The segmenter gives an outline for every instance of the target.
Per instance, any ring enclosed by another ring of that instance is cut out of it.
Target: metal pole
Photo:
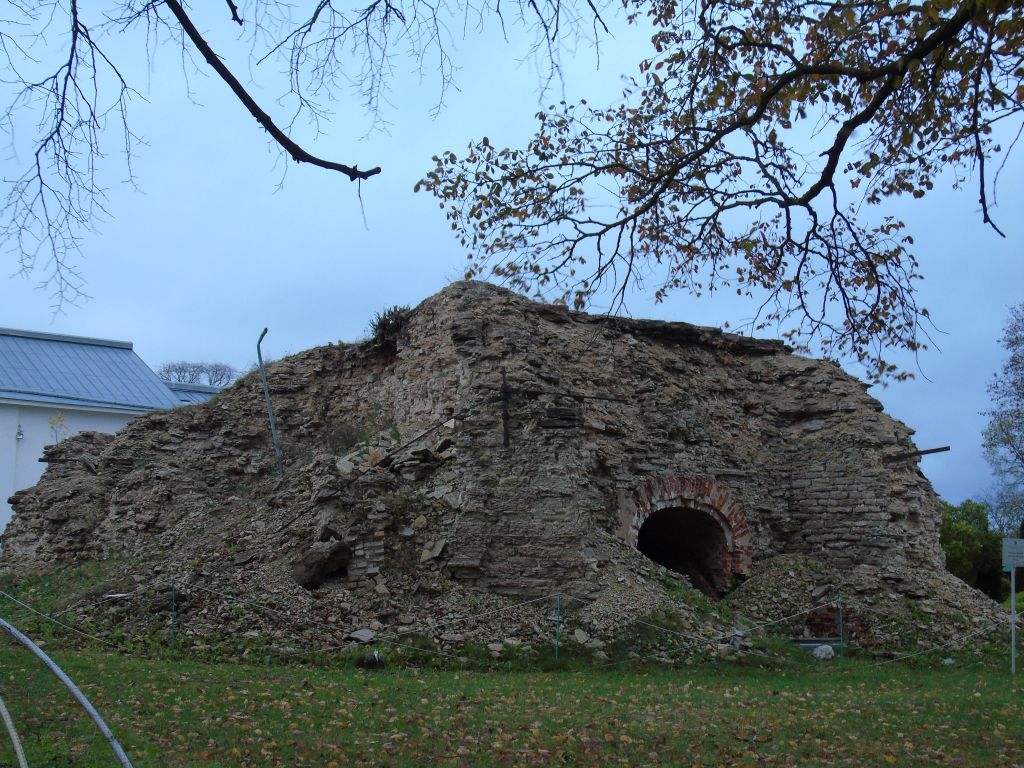
[[[839,635],[840,659],[842,660],[845,655],[845,642],[844,619],[844,610],[841,598],[838,602],[838,623]]]
[[[1016,566],[1010,567],[1011,593],[1011,610],[1010,614],[1011,630],[1011,673],[1016,674],[1016,648],[1017,644],[1016,637],[1016,620],[1017,616],[1016,607],[1016,591],[1015,587],[1016,579]]]
[[[171,617],[170,640],[171,657],[174,658],[175,650],[176,609],[176,591],[174,582],[172,580],[171,585]]]
[[[57,664],[50,659],[47,655],[26,636],[10,624],[4,620],[0,618],[0,629],[2,629],[27,648],[61,681],[88,714],[109,743],[115,755],[123,768],[132,768],[130,761],[121,746],[99,714],[85,696]]]
[[[3,719],[14,748],[18,763],[19,768],[28,768],[28,766],[20,740],[12,718],[2,698],[0,698],[0,715]]]
[[[555,647],[555,660],[557,661],[559,657],[559,649],[561,626],[561,597],[559,594],[556,598],[556,624]]]
[[[264,328],[257,342],[257,352],[263,391],[268,413],[271,432],[275,455],[277,470],[279,474],[283,474],[282,454],[275,421],[265,367],[261,352],[261,342],[268,332],[268,328]]]
[[[509,423],[509,407],[510,391],[508,386],[506,370],[503,366],[501,370],[502,381],[501,388],[502,414],[502,425],[503,431],[502,442],[503,448],[508,448],[510,444]]]

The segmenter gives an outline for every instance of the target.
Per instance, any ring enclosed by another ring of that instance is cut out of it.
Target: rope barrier
[[[61,621],[56,617],[75,611],[83,611],[114,600],[129,598],[167,583],[187,581],[173,577],[163,577],[125,593],[110,595],[90,603],[79,603],[54,614],[48,614],[0,589],[0,595],[35,615],[73,633],[117,650],[117,644]],[[327,628],[333,631],[344,631],[342,627],[311,617],[298,617],[270,606],[262,601],[238,596],[196,583],[190,583],[189,588],[217,596],[235,605],[244,605],[284,619],[289,623],[300,622],[307,626]],[[433,632],[465,622],[478,620],[554,599],[561,599],[584,605],[590,604],[580,597],[555,593],[474,614],[469,614],[438,623],[430,623],[428,629]],[[436,649],[401,642],[400,638],[415,631],[397,629],[375,635],[372,641],[449,658],[459,658],[459,656]],[[708,637],[691,634],[635,618],[634,623],[704,646],[726,641],[733,634],[725,633]],[[837,601],[829,601],[782,617],[739,628],[744,633],[751,634],[837,604]],[[880,662],[881,665],[914,657],[947,647],[1000,626],[1000,621],[974,630],[942,644]],[[348,642],[314,649],[280,653],[280,657],[291,658],[350,649],[364,644],[356,639]],[[858,601],[848,601],[844,605],[902,620],[907,617]],[[600,666],[611,666],[660,656],[660,651],[648,656],[624,660]],[[753,649],[739,651],[758,655]]]
[[[99,600],[89,603],[83,604],[80,602],[56,613],[49,614],[51,618],[57,618],[73,611],[84,610],[115,600],[124,599],[153,588],[161,584],[171,582],[173,578],[164,578],[139,587],[134,590],[125,593],[109,594]]]
[[[208,587],[193,583],[189,588],[215,595],[225,599],[235,604],[243,604],[284,618],[293,623],[299,621],[309,625],[327,628],[336,631],[341,631],[338,626],[312,618],[296,617],[258,601],[242,598]],[[53,615],[47,614],[0,590],[0,595],[8,599],[36,615],[72,632],[110,647],[117,648],[116,644],[95,635],[85,632],[58,620]],[[556,595],[548,595],[477,614],[462,616],[440,624],[432,624],[430,629],[435,630],[456,624],[506,612],[529,605],[552,599]],[[374,636],[374,641],[454,658],[459,657],[438,650],[416,646],[393,639],[407,633],[395,631]],[[176,581],[173,577],[165,577],[149,584],[141,586],[131,593],[107,598],[82,606],[75,606],[75,610],[95,606],[108,600],[121,598],[147,590],[163,583]],[[358,640],[349,643],[282,655],[286,657],[292,656],[309,655],[362,645]]]
[[[973,631],[944,643],[922,650],[882,661],[871,666],[876,667],[881,666],[904,660],[945,648],[968,639],[974,636],[988,632],[1000,626],[1002,622],[998,622],[986,626]]]
[[[743,628],[748,632],[752,632],[757,631],[765,627],[777,624],[808,614],[826,607],[837,605],[837,601],[830,601],[805,610],[781,618],[755,625],[751,627]]]
[[[341,629],[335,625],[312,618],[306,618],[296,617],[274,608],[269,607],[256,601],[243,599],[214,589],[196,584],[193,584],[189,587],[217,595],[226,599],[254,607],[275,614],[283,616],[292,621],[301,621],[313,625],[338,631]],[[472,614],[460,617],[438,624],[432,624],[430,629],[435,630],[467,621],[497,614],[553,598],[556,595],[548,595],[477,614]],[[394,631],[375,636],[375,640],[383,640],[390,637],[397,637],[408,632]]]
[[[402,643],[383,636],[373,638],[373,642],[382,642],[388,645],[407,648],[420,652],[429,653],[458,660],[458,655],[445,652],[435,648],[426,648],[406,643]],[[339,650],[347,650],[363,644],[354,640],[348,643],[306,651],[298,651],[279,654],[286,658],[306,657],[320,653],[328,653]]]
[[[117,648],[116,644],[102,638],[83,631],[62,622],[43,612],[36,609],[12,596],[4,591],[0,590],[0,596],[4,597],[29,611],[34,614],[70,631],[87,638],[106,645],[113,648]]]
[[[525,606],[552,599],[558,595],[549,595],[542,597],[536,598],[479,614],[474,614],[460,617],[438,624],[432,624],[430,628],[435,631],[462,622],[510,611]],[[416,646],[394,642],[388,638],[399,637],[404,634],[411,634],[412,630],[405,632],[398,630],[383,634],[374,636],[374,641],[378,641],[430,652],[430,650]],[[345,649],[360,644],[357,640],[346,644],[337,645],[306,651],[298,651],[287,656],[303,656],[323,652]]]

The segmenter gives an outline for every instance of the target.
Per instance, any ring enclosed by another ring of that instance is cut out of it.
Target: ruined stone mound
[[[142,416],[115,436],[83,434],[49,449],[43,481],[11,499],[16,514],[3,537],[0,564],[6,571],[41,570],[92,560],[109,562],[107,590],[174,581],[183,633],[198,643],[211,636],[240,635],[298,648],[404,635],[447,646],[472,641],[513,646],[550,639],[554,619],[593,649],[671,612],[675,627],[705,638],[728,632],[735,619],[717,619],[706,598],[722,598],[758,620],[827,596],[841,574],[859,573],[857,600],[874,596],[902,605],[928,599],[923,615],[941,625],[954,616],[995,615],[980,593],[950,585],[937,535],[942,508],[916,463],[909,429],[885,415],[863,384],[829,363],[794,356],[785,346],[684,324],[587,315],[532,301],[485,284],[462,281],[391,319],[377,339],[354,345],[326,345],[276,362],[268,371],[285,468],[278,474],[258,378],[251,374],[206,404]],[[160,622],[160,600],[143,603],[104,603],[100,609],[126,623]],[[803,558],[789,597],[784,557]],[[922,573],[935,590],[921,594]]]

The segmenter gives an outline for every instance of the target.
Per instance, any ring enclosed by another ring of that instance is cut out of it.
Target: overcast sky
[[[435,120],[429,116],[437,95],[436,82],[399,71],[385,116],[391,129],[362,138],[369,125],[355,100],[337,102],[330,134],[304,138],[311,152],[363,168],[381,165],[384,173],[362,184],[362,207],[354,184],[329,171],[286,164],[252,119],[215,77],[190,77],[191,94],[184,85],[180,60],[167,49],[147,68],[139,39],[112,42],[143,97],[132,102],[132,128],[147,141],[133,161],[137,188],[124,182],[124,169],[115,153],[108,157],[110,218],[83,242],[81,266],[91,298],[55,317],[47,293],[36,288],[39,275],[17,276],[14,258],[6,254],[0,285],[0,326],[127,340],[152,368],[171,360],[219,360],[243,368],[255,359],[255,340],[266,325],[265,353],[275,357],[329,342],[359,340],[375,312],[395,304],[415,304],[462,275],[466,260],[434,198],[411,189],[432,165],[430,156],[445,149],[462,150],[470,140],[487,135],[493,144],[521,145],[530,137],[538,107],[563,96],[562,85],[540,98],[537,73],[525,57],[523,41],[507,44],[494,32],[455,38],[459,90],[448,93],[446,106]],[[895,202],[890,208],[910,225],[925,278],[918,301],[930,310],[938,330],[935,346],[921,355],[915,380],[872,389],[890,413],[914,428],[919,449],[951,444],[951,452],[922,458],[922,468],[945,499],[955,502],[985,494],[993,482],[979,450],[987,383],[1003,360],[998,340],[1009,306],[1024,300],[1024,192],[1020,152],[1004,172],[997,212],[1006,240],[981,223],[974,186],[957,193],[944,188],[919,201]],[[633,74],[646,38],[618,27],[620,38],[605,45],[598,68],[593,50],[566,51],[565,98],[604,104],[620,95],[622,73]],[[628,302],[629,314],[713,325],[744,320],[754,308],[727,296],[696,299],[681,294],[658,306],[641,294]],[[210,17],[211,41],[230,52],[221,18]],[[28,157],[3,155],[4,178],[21,172]],[[272,112],[276,90],[253,87],[255,96]]]

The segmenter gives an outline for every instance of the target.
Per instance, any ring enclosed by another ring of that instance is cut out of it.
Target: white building
[[[15,491],[35,485],[46,466],[41,461],[43,447],[85,430],[113,433],[137,416],[155,409],[176,407],[188,402],[201,402],[216,393],[218,388],[165,383],[136,355],[130,342],[105,340],[7,329],[0,329],[0,532],[13,514],[7,500]]]

